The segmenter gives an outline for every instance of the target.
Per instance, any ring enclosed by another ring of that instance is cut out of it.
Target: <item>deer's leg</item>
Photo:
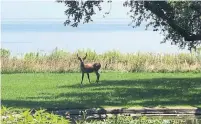
[[[81,86],[82,86],[83,79],[84,77],[84,73],[82,73],[82,75]]]
[[[98,84],[100,75],[98,72],[98,71],[95,72],[97,77],[96,83],[97,82]]]
[[[89,82],[90,83],[91,83],[89,75],[89,73],[87,73],[88,78]]]

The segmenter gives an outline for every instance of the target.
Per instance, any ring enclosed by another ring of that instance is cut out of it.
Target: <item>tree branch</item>
[[[144,6],[146,8],[152,12],[153,13],[160,18],[161,18],[166,21],[167,21],[168,24],[177,32],[183,37],[184,37],[184,40],[187,41],[194,41],[201,40],[201,33],[200,33],[197,35],[194,34],[186,31],[186,30],[177,25],[175,21],[171,18],[167,16],[166,15],[163,11],[166,11],[161,9],[161,8],[153,6],[156,5],[152,2],[145,1]],[[169,6],[165,1],[161,2],[163,1],[160,1],[163,6],[166,5],[167,7],[165,8],[171,8],[167,6]]]
[[[199,34],[186,37],[185,38],[186,41],[196,41],[201,40],[201,33]]]

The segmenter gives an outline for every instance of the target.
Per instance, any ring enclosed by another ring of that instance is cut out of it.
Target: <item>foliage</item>
[[[101,10],[100,3],[104,1],[84,1],[86,2],[82,1],[74,1],[64,0],[66,1],[61,0],[57,0],[57,2],[64,2],[69,9],[66,10],[65,13],[66,14],[68,18],[64,23],[64,25],[69,25],[73,20],[73,24],[70,26],[77,27],[80,22],[81,24],[81,22],[83,18],[84,15],[84,19],[83,23],[87,23],[91,21],[92,21],[91,16],[95,14],[95,10],[94,10],[93,6],[97,7],[99,10],[99,11]]]
[[[129,15],[130,15],[132,22],[133,27],[141,26],[142,22],[148,22],[147,27],[153,26],[155,32],[159,30],[163,33],[165,37],[163,43],[170,40],[172,44],[177,45],[181,48],[188,47],[189,50],[194,49],[201,44],[201,18],[200,20],[201,14],[201,2],[199,1],[144,1],[128,0],[124,2],[123,6],[130,7]],[[72,27],[77,27],[79,23],[84,22],[82,23],[87,23],[93,21],[91,17],[97,13],[97,12],[102,10],[101,4],[104,1],[79,1],[57,0],[57,2],[64,2],[67,8],[65,12],[67,19],[64,24],[74,26]],[[111,0],[106,1],[111,5]],[[109,15],[109,12],[104,13]]]
[[[33,114],[31,110],[20,111],[16,112],[17,111],[12,110],[12,108],[7,108],[3,106],[1,108],[1,122],[5,124],[22,124],[20,123],[27,124],[65,124],[63,123],[67,124],[70,122],[63,117],[56,115],[52,113],[45,112],[45,110],[41,109],[40,110],[36,110]]]
[[[57,115],[55,115],[52,113],[48,113],[43,110],[44,109],[36,110],[33,114],[33,112],[29,110],[25,110],[23,111],[19,110],[17,111],[12,108],[7,108],[3,106],[1,108],[1,122],[7,124],[19,124],[23,123],[28,124],[68,124],[71,122],[66,119]],[[162,118],[164,119],[158,118],[149,117],[143,116],[136,117],[121,115],[114,115],[105,119],[101,120],[87,120],[84,116],[86,115],[83,115],[84,118],[75,122],[77,124],[179,124],[192,123],[196,122],[200,124],[201,120],[197,119],[193,120],[195,119],[187,120],[189,119],[168,119]]]
[[[62,59],[68,56],[68,52],[63,51],[65,50],[60,50],[57,48],[55,48],[49,56],[49,59],[53,60],[56,59],[57,60]]]
[[[0,48],[2,49],[0,49],[1,55],[1,59],[3,57],[8,58],[10,55],[10,51],[5,49]]]
[[[196,48],[201,42],[201,20],[199,17],[201,14],[199,11],[194,9],[197,7],[201,9],[201,2],[195,1],[172,1],[168,2],[164,1],[132,1],[128,2],[127,0],[124,5],[131,8],[130,13],[131,11],[131,19],[133,20],[134,26],[140,26],[143,21],[145,21],[149,23],[145,26],[148,27],[153,26],[153,31],[157,31],[160,30],[162,34],[163,33],[165,37],[163,42],[170,40],[172,44],[177,45],[181,48],[188,47],[191,51],[191,48]]]
[[[31,61],[33,61],[39,58],[39,52],[35,53],[31,52],[30,53],[26,53],[24,56],[24,60]]]
[[[26,53],[23,58],[12,57],[11,55],[9,58],[7,53],[1,58],[2,60],[1,73],[18,73],[53,72],[59,73],[70,72],[79,72],[80,65],[76,56],[77,52],[80,56],[84,56],[86,52],[88,55],[85,61],[86,63],[91,62],[101,62],[101,71],[104,72],[112,71],[127,72],[191,72],[201,72],[201,55],[199,49],[195,52],[190,53],[170,54],[143,53],[137,52],[139,53],[122,53],[116,50],[106,51],[105,53],[99,54],[92,50],[88,49],[77,50],[76,52],[72,53],[56,48],[49,54],[43,54],[38,52],[36,53]],[[9,51],[6,52],[10,53]]]
[[[149,116],[149,118],[145,116],[141,116],[136,118],[134,118],[130,116],[123,116],[115,115],[117,116],[113,116],[103,120],[103,121],[96,120],[94,121],[85,122],[84,124],[185,124],[190,122],[192,123],[196,121],[192,119],[193,120],[177,119],[166,119],[150,118]],[[200,120],[197,120],[197,123],[201,122]]]

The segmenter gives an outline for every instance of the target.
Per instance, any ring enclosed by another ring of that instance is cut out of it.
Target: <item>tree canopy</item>
[[[164,35],[164,39],[162,42],[164,43],[170,39],[172,45],[177,45],[181,48],[195,49],[201,44],[201,1],[170,1],[172,0],[166,1],[144,1],[128,0],[123,3],[123,7],[129,7],[130,10],[128,15],[131,19],[131,24],[134,28],[140,26],[142,22],[146,22],[146,29],[149,27],[153,27],[153,31],[160,31]],[[102,11],[101,5],[103,1],[102,0],[98,1],[71,1],[67,0],[61,1],[62,0],[57,0],[57,2],[65,4],[67,8],[65,12],[67,19],[64,23],[65,26],[68,25],[76,27],[81,23],[88,23],[93,21],[92,16],[96,14],[98,11]],[[111,4],[112,0],[107,0],[108,4]],[[110,14],[108,12],[104,14]]]

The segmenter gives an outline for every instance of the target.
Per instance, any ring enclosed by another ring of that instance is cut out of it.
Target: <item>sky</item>
[[[94,22],[87,24],[81,25],[77,28],[73,28],[68,26],[64,26],[63,23],[67,17],[64,14],[65,8],[64,4],[58,3],[52,0],[45,0],[41,1],[37,0],[32,0],[27,1],[23,0],[1,0],[1,47],[4,48],[9,49],[13,55],[19,55],[23,54],[27,52],[38,52],[36,51],[50,52],[57,47],[64,50],[72,52],[76,51],[78,49],[86,49],[88,48],[94,50],[99,53],[102,53],[106,51],[115,49],[120,51],[124,53],[129,52],[150,52],[165,53],[169,53],[188,52],[185,50],[179,50],[178,46],[172,46],[170,43],[162,44],[159,43],[163,40],[163,36],[158,32],[154,32],[150,30],[145,31],[144,23],[142,26],[135,29],[127,25],[132,21],[126,13],[130,10],[122,6],[123,1],[114,2],[110,5],[106,4],[102,4],[103,10],[93,17]],[[107,11],[111,9],[110,14],[103,18],[103,13]]]

